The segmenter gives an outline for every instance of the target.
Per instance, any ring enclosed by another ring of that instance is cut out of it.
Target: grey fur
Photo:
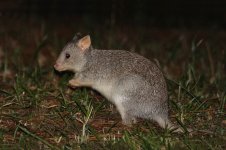
[[[158,123],[161,127],[165,128],[166,126],[173,127],[168,118],[168,98],[166,82],[162,73],[156,64],[144,57],[132,52],[121,50],[101,50],[93,49],[91,46],[83,52],[78,46],[76,42],[71,41],[65,46],[56,63],[61,66],[61,69],[54,67],[60,71],[69,70],[75,73],[75,75],[73,79],[68,82],[73,86],[88,86],[98,91],[116,106],[122,118],[123,123],[129,125],[138,118],[152,119]],[[70,57],[67,61],[65,58],[65,52],[70,53]],[[75,84],[74,80],[79,81],[79,84]]]

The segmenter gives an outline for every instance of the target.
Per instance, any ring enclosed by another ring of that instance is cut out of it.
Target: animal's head
[[[87,60],[86,59],[86,54],[91,48],[91,40],[89,35],[86,36],[80,39],[77,39],[77,37],[73,38],[73,40],[66,45],[63,49],[58,58],[54,66],[54,68],[58,71],[71,71],[75,72],[80,71],[85,64]]]

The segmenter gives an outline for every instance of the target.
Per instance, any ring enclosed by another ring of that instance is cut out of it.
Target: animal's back
[[[159,100],[166,101],[167,99],[167,90],[165,80],[163,75],[161,71],[156,64],[152,62],[148,59],[135,53],[129,52],[130,51],[118,50],[96,50],[96,49],[91,51],[90,55],[87,60],[93,63],[87,63],[93,72],[92,74],[95,74],[102,77],[102,79],[112,79],[116,78],[117,79],[121,76],[129,75],[129,74],[133,75],[137,75],[141,77],[148,82],[153,87],[151,92],[152,92],[163,97]]]

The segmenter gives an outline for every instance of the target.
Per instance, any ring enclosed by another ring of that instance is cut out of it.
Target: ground
[[[0,24],[0,149],[121,149],[221,149],[226,149],[226,80],[226,53],[226,31],[218,28],[163,28],[133,25],[105,24],[92,23],[86,20],[66,20],[67,24],[58,21],[29,18],[19,18],[3,19]],[[154,122],[140,119],[137,124],[130,127],[122,125],[120,116],[115,107],[97,92],[87,88],[72,89],[68,87],[68,81],[71,77],[72,73],[59,73],[53,70],[53,66],[58,55],[62,48],[77,32],[91,35],[93,47],[103,49],[125,49],[134,51],[152,60],[157,58],[166,77],[169,94],[170,119],[176,124],[182,126],[186,132],[187,128],[193,129],[193,133],[173,133],[172,130],[162,129]]]

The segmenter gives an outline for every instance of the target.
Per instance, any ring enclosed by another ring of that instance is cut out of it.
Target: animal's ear
[[[88,35],[84,37],[79,40],[77,44],[79,48],[83,51],[84,51],[90,47],[91,45],[91,40],[89,35]]]

